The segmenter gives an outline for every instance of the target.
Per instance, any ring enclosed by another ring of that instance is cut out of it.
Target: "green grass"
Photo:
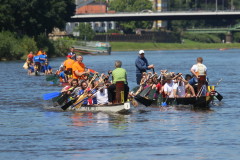
[[[192,49],[210,49],[229,48],[227,49],[234,48],[240,48],[240,44],[238,43],[215,43],[204,43],[196,42],[188,40],[184,40],[186,41],[182,44],[178,43],[157,43],[147,42],[143,43],[139,42],[112,42],[110,43],[112,47],[112,51],[134,51],[142,49],[145,50],[173,50]]]

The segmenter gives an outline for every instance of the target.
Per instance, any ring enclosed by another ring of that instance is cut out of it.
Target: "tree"
[[[77,32],[79,32],[79,37],[81,40],[85,40],[89,41],[93,39],[95,35],[95,33],[91,27],[92,26],[88,23],[79,23],[79,27],[78,25],[74,30]]]
[[[7,30],[12,32],[16,32],[22,34],[26,34],[30,36],[35,36],[41,33],[48,33],[52,32],[53,28],[56,27],[62,29],[65,27],[65,23],[69,20],[70,16],[74,15],[75,8],[75,4],[73,0],[30,0],[32,1],[26,0],[2,0],[0,10],[0,31]]]
[[[140,12],[144,10],[152,10],[152,3],[148,0],[115,0],[110,2],[110,7],[109,5],[110,10],[114,10],[118,12]],[[119,25],[122,30],[126,33],[130,33],[133,32],[134,29],[139,28],[145,29],[153,27],[152,26],[152,21],[130,21],[128,22],[119,22]]]

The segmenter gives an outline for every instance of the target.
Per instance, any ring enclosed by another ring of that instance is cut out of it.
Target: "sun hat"
[[[144,52],[144,50],[140,50],[139,53],[139,54],[143,54]]]
[[[166,75],[166,80],[172,80],[172,76],[169,74]]]

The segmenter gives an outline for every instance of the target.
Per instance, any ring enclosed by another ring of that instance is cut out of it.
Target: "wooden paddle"
[[[85,99],[85,98],[89,98],[88,97],[89,92],[88,94],[89,91],[85,92],[84,90],[84,93],[78,98],[77,102],[74,103],[74,107],[78,109],[79,108],[81,107],[83,102]],[[90,93],[93,94],[93,90],[97,88],[95,87],[99,86],[97,84],[92,90],[91,88]]]
[[[83,91],[85,92],[79,97],[78,98],[74,104],[75,106],[77,104],[87,97],[88,94],[87,91]],[[89,88],[93,80],[95,80],[97,76],[97,74],[94,74],[94,75],[91,80],[88,84],[87,88]],[[97,85],[94,87],[95,88]],[[81,107],[81,106],[80,105],[80,107]]]

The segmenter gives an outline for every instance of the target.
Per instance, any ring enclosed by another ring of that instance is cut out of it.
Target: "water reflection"
[[[77,113],[72,113],[74,114],[70,117],[72,121],[72,125],[75,126],[80,127],[92,125],[93,121],[93,113],[91,112],[84,113],[76,112]]]

